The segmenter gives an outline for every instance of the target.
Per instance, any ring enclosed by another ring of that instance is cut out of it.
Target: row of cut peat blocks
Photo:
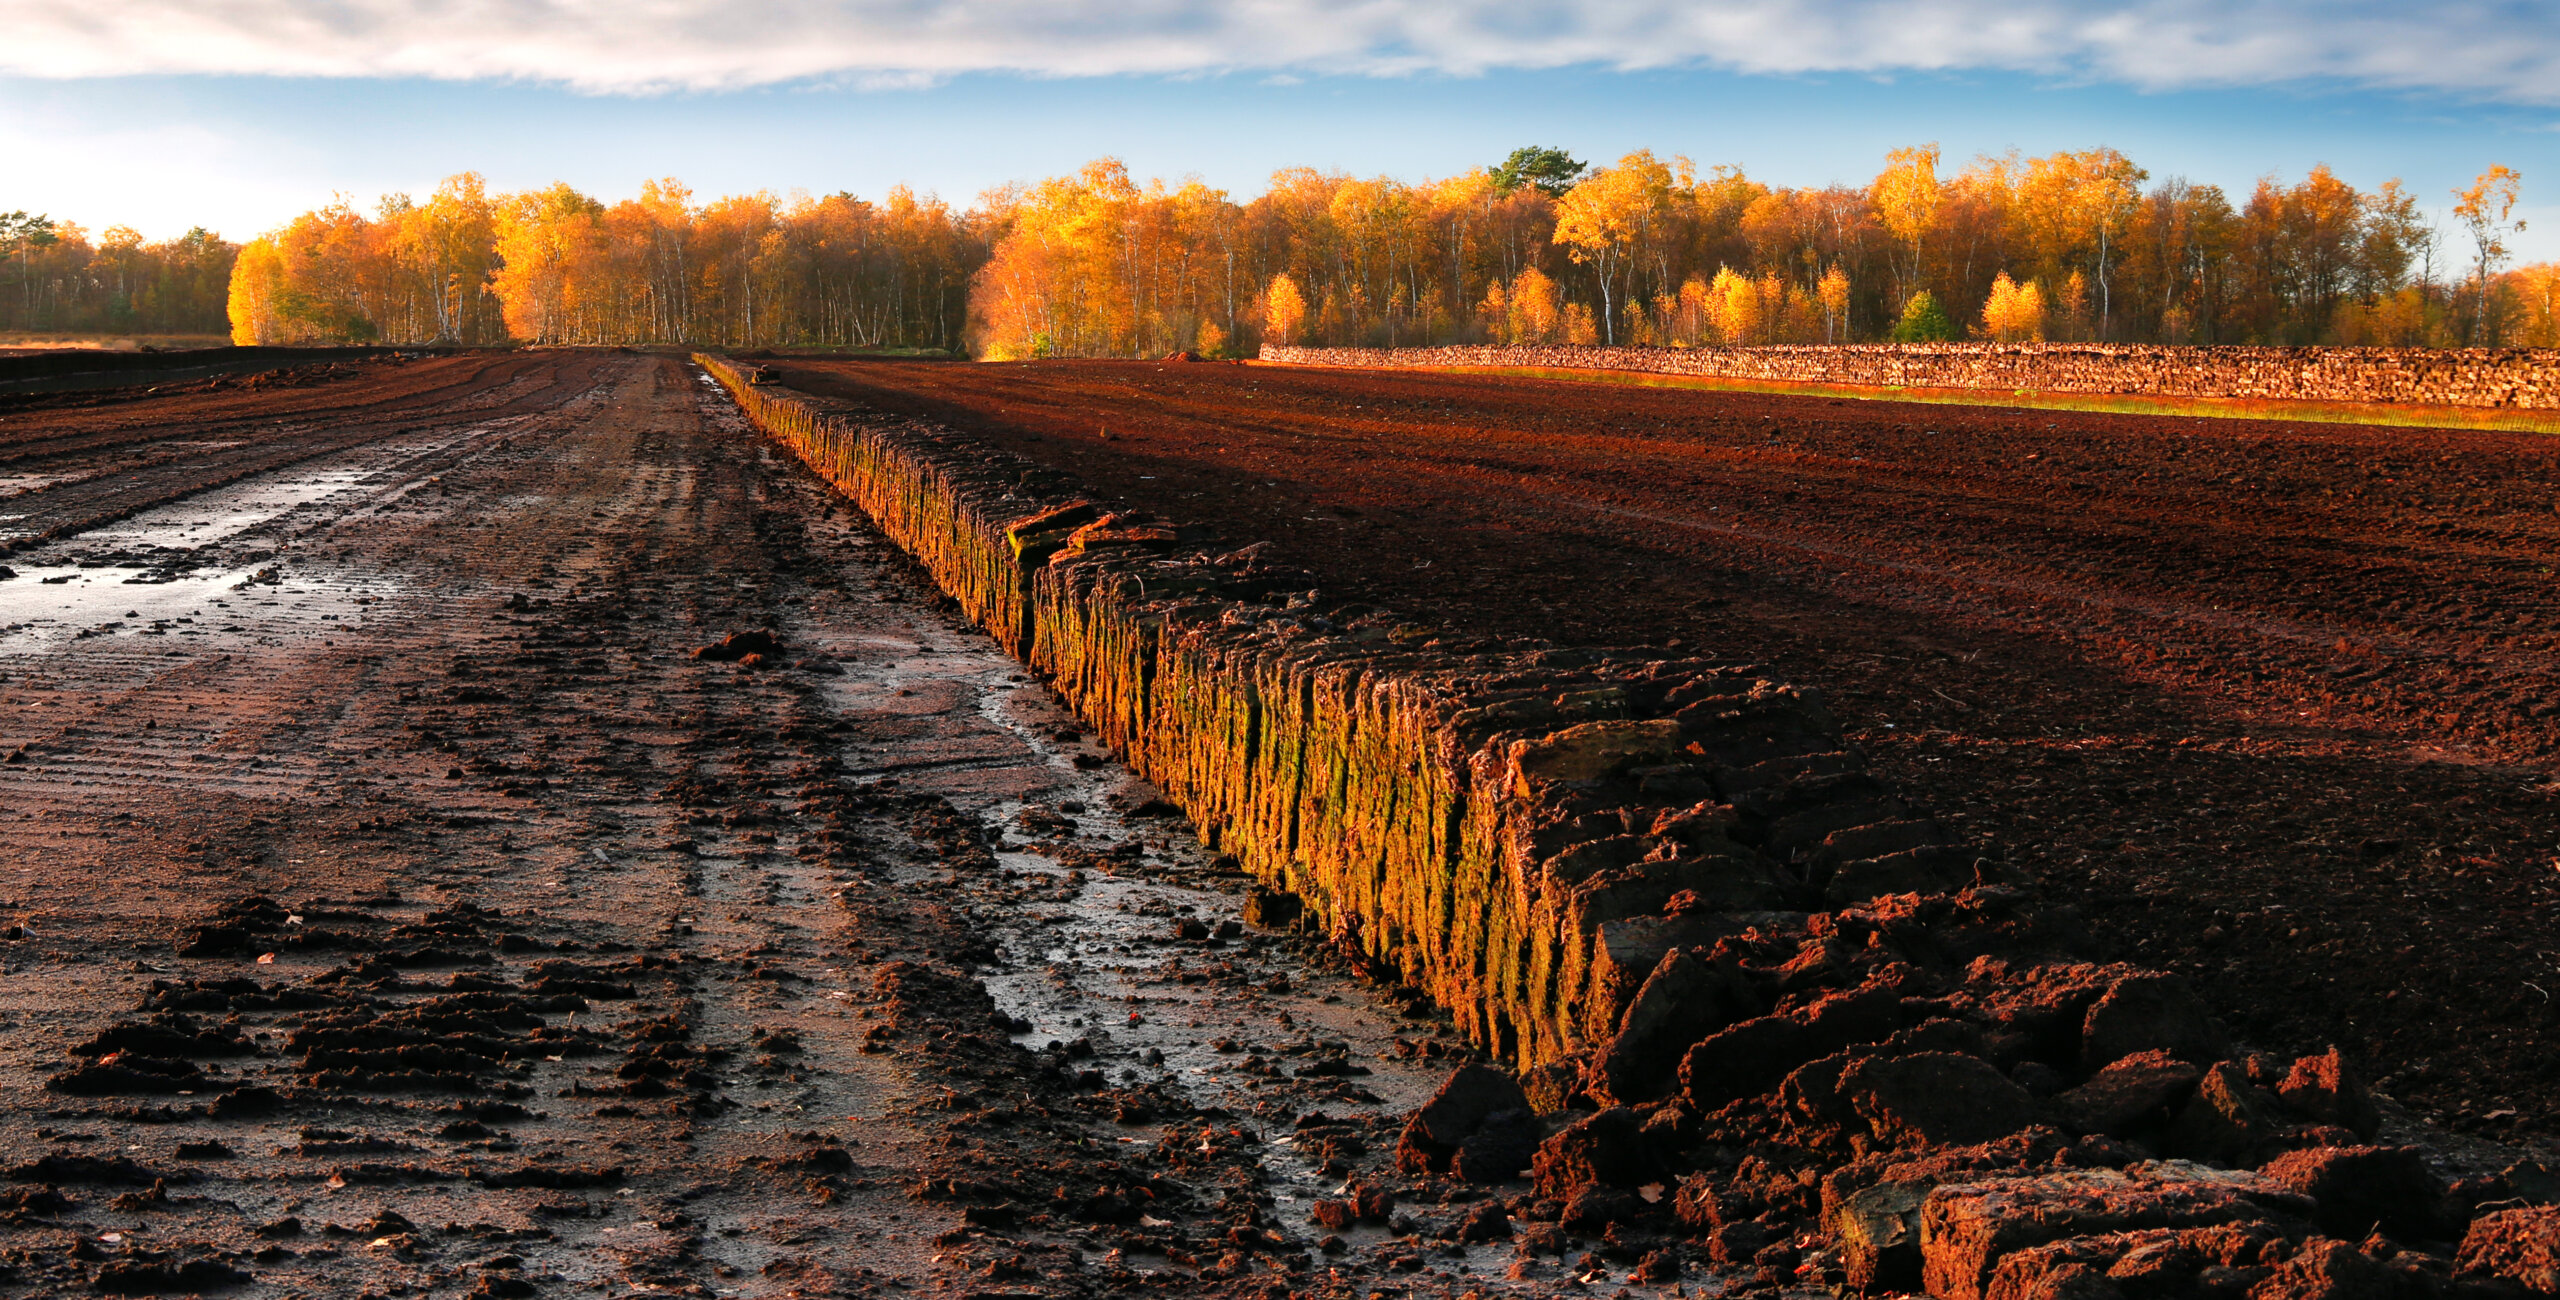
[[[1770,382],[1941,389],[2551,410],[2560,408],[2560,350],[1953,343],[1928,344],[1717,346],[1682,348],[1559,345],[1333,348],[1265,346],[1261,359],[1284,364],[1381,368],[1594,369]]]
[[[945,429],[773,388],[757,370],[702,357],[755,423],[853,498],[968,612],[1271,891],[1255,907],[1323,930],[1387,976],[1429,993],[1506,1069],[1467,1067],[1407,1124],[1398,1159],[1408,1177],[1504,1184],[1530,1168],[1535,1189],[1509,1202],[1514,1217],[1658,1249],[1661,1271],[1686,1252],[1769,1284],[1916,1290],[1957,1300],[2197,1295],[2387,1300],[2470,1287],[2554,1287],[2560,1220],[2532,1169],[2450,1184],[2419,1148],[2374,1145],[2380,1112],[2337,1052],[2285,1062],[2239,1051],[2177,977],[2089,960],[2075,915],[1976,857],[1872,776],[1810,692],[1732,663],[1643,652],[1457,643],[1375,609],[1327,601],[1308,575],[1241,552],[1212,557],[1184,526],[1095,500],[1071,479]]]

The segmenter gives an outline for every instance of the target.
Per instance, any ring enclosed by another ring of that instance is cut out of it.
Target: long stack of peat
[[[1259,916],[1320,927],[1387,975],[1426,992],[1517,1074],[1471,1066],[1407,1126],[1399,1163],[1419,1185],[1501,1184],[1532,1168],[1536,1190],[1467,1217],[1467,1235],[1520,1231],[1524,1260],[1579,1233],[1655,1280],[1677,1275],[1685,1251],[1763,1284],[1915,1289],[1956,1300],[2194,1296],[2379,1300],[2560,1282],[2560,1214],[2531,1170],[2446,1185],[2417,1149],[2375,1146],[2377,1107],[2335,1052],[2286,1062],[2240,1052],[2175,976],[2080,959],[2076,918],[1963,849],[1869,774],[1811,693],[1743,665],[1647,652],[1453,643],[1376,610],[1328,602],[1306,576],[1241,551],[1212,557],[1185,528],[1091,500],[1072,480],[942,429],[776,390],[732,363],[704,359],[753,420],[851,496],[966,609],[1189,814],[1205,839],[1269,885]],[[1317,1208],[1326,1221],[1387,1213],[1373,1189]]]
[[[1385,368],[1600,369],[1773,382],[2022,392],[2075,393],[2548,410],[2560,408],[2560,351],[2549,349],[2455,349],[2338,347],[2166,346],[2130,344],[1949,342],[1904,344],[1708,346],[1672,348],[1558,345],[1361,348],[1263,347],[1261,359],[1285,364]]]

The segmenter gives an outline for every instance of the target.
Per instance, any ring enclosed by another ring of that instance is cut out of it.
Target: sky
[[[1555,145],[1596,163],[1642,147],[1792,185],[1865,182],[1889,148],[1934,140],[1954,165],[1976,154],[2115,146],[2153,173],[2222,185],[2239,200],[2262,174],[2291,180],[2321,162],[2362,188],[2399,176],[2442,214],[2453,188],[2495,161],[2524,173],[2522,258],[2560,260],[2560,20],[2547,0],[2412,4],[2363,0],[1261,0],[298,0],[0,0],[0,206],[166,237],[198,224],[244,239],[342,193],[362,205],[472,169],[503,190],[564,180],[608,200],[630,195],[646,177],[679,176],[703,196],[761,190],[878,196],[900,182],[964,205],[990,186],[1062,173],[1107,154],[1142,176],[1199,177],[1246,199],[1284,165],[1421,179],[1491,163],[1521,144]]]

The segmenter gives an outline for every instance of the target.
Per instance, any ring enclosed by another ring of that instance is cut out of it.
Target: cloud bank
[[[1458,74],[1590,65],[1630,71],[1703,67],[1762,74],[2010,71],[2161,89],[2315,82],[2439,92],[2521,104],[2560,104],[2560,27],[2542,0],[2018,0],[960,0],[92,0],[0,0],[0,73],[49,78],[189,74],[525,80],[603,93],[730,89],[819,79],[896,87],[982,71],[1057,77],[1228,73],[1393,75]]]

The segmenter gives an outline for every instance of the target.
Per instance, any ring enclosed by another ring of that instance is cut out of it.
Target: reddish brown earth
[[[1413,1205],[1317,1254],[1308,1203],[1391,1159],[1398,1127],[1458,1058],[1441,1023],[1359,984],[1301,939],[1237,933],[1242,887],[825,486],[744,426],[729,403],[679,358],[556,351],[378,364],[276,384],[25,401],[0,412],[0,1093],[0,1294],[635,1295],[1350,1293],[1365,1274],[1425,1270],[1414,1234],[1455,1222],[1484,1191]],[[758,660],[692,654],[737,633],[772,637]],[[1424,1276],[1501,1266],[1446,1254]]]
[[[2244,1040],[2290,1054],[2337,1043],[2390,1093],[2454,1129],[2490,1136],[2549,1133],[2560,1088],[2548,1038],[2560,1024],[2560,837],[2551,764],[2560,752],[2560,448],[2539,435],[1914,405],[1462,376],[1148,363],[928,364],[776,361],[785,384],[971,430],[1132,504],[1273,547],[1272,558],[1315,570],[1334,595],[1370,600],[1454,631],[1582,643],[1678,645],[1753,660],[1832,691],[1836,711],[1890,776],[1983,844],[2077,898],[2094,932],[2126,958],[2190,974]]]

